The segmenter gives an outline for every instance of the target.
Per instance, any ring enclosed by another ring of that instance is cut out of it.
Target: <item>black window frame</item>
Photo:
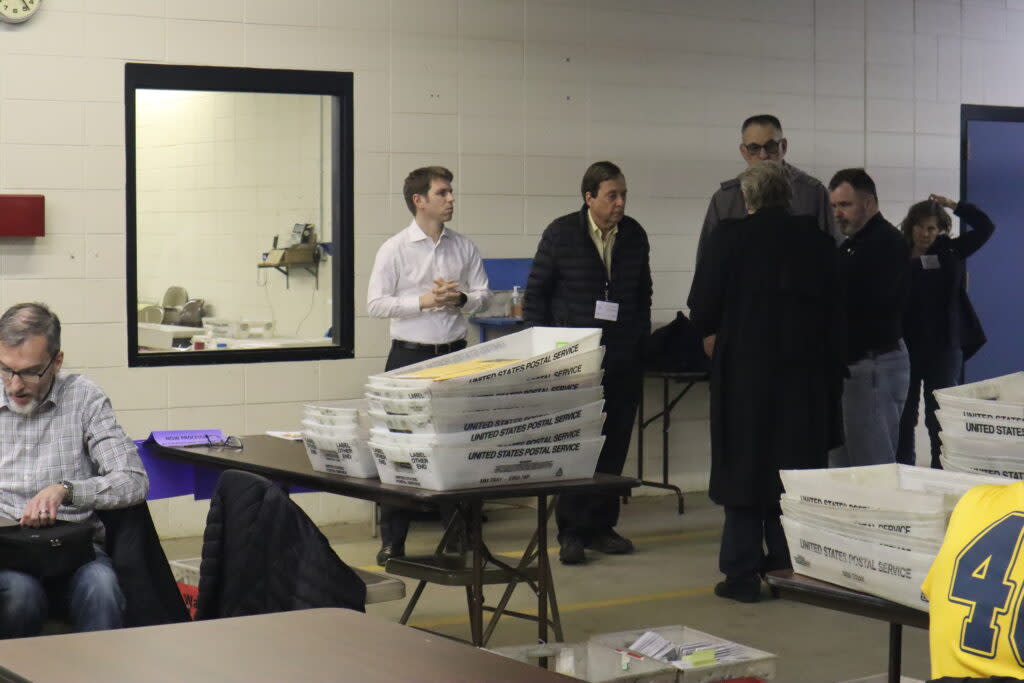
[[[128,367],[142,367],[299,361],[354,358],[354,249],[353,74],[349,72],[131,63],[125,63],[126,215],[126,288]],[[318,95],[332,97],[332,145],[331,212],[332,219],[330,267],[332,290],[332,344],[323,346],[199,351],[140,352],[138,344],[138,292],[136,176],[136,93],[139,89],[269,93]]]

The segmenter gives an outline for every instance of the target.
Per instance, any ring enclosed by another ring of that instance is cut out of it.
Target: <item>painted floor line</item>
[[[664,600],[699,597],[712,594],[713,590],[712,585],[696,588],[596,601],[592,601],[559,605],[560,613],[565,613],[629,605]],[[468,616],[423,621],[409,624],[418,628],[433,629],[445,626],[468,624]],[[536,615],[537,609],[528,608],[517,610],[527,614]],[[485,620],[489,618],[489,614],[485,614]]]

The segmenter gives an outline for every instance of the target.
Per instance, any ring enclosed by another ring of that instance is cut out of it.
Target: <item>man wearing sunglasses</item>
[[[794,215],[809,215],[815,217],[821,230],[831,235],[838,243],[843,237],[835,228],[829,202],[829,193],[820,181],[785,161],[788,143],[778,118],[767,113],[748,117],[741,126],[740,154],[749,167],[759,162],[769,160],[781,163],[793,189],[793,196],[790,212]],[[707,211],[698,244],[697,262],[701,260],[708,240],[707,236],[723,219],[737,219],[746,217],[747,213],[738,178],[733,178],[723,182],[712,198]]]
[[[0,519],[34,528],[47,527],[59,520],[92,523],[96,558],[67,575],[43,581],[31,575],[0,566],[0,637],[37,636],[51,609],[66,613],[76,631],[99,630],[122,627],[125,600],[109,557],[101,547],[105,531],[94,510],[124,508],[144,500],[150,484],[134,444],[116,421],[109,399],[97,385],[80,375],[59,373],[63,362],[60,320],[44,304],[17,304],[0,316],[0,378],[4,387],[0,402]]]

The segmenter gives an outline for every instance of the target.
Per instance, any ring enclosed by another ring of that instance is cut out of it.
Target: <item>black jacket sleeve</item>
[[[533,260],[527,282],[523,316],[525,321],[537,325],[553,325],[553,320],[551,305],[551,295],[559,276],[557,262],[555,256],[555,231],[553,223],[543,233]]]
[[[725,281],[724,277],[728,270],[726,262],[727,239],[731,232],[730,222],[724,222],[708,235],[704,253],[697,264],[687,303],[691,314],[691,320],[702,338],[717,333],[720,325],[724,295]]]
[[[984,212],[974,205],[966,202],[960,202],[954,213],[962,219],[962,225],[971,226],[971,230],[962,230],[960,236],[951,240],[950,244],[962,259],[965,259],[983,246],[991,237],[996,229],[990,218]]]

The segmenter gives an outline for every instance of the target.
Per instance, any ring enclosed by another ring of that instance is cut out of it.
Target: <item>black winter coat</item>
[[[356,573],[339,558],[312,520],[280,488],[264,478],[247,472],[228,470],[221,475],[212,498],[204,537],[196,619],[230,617],[323,607],[340,607],[365,611],[366,586]]]
[[[776,504],[782,489],[778,470],[826,467],[828,450],[841,443],[840,404],[845,363],[843,314],[834,241],[820,230],[812,216],[790,216],[780,209],[765,209],[743,219],[723,221],[710,236],[705,256],[698,265],[688,302],[693,320],[702,336],[717,335],[712,361],[710,409],[712,460],[709,496],[717,503],[734,507]]]
[[[145,501],[127,508],[95,510],[105,529],[105,546],[126,601],[124,627],[148,626],[189,621],[189,615],[172,573],[152,520],[148,505]]]
[[[591,327],[603,329],[602,342],[605,346],[605,368],[611,371],[632,370],[640,362],[645,341],[650,331],[652,288],[649,260],[649,243],[646,233],[637,221],[627,216],[620,221],[611,256],[611,281],[589,233],[586,205],[580,211],[557,218],[545,229],[534,258],[526,289],[524,319],[532,324],[559,327]],[[606,285],[608,299],[619,304],[618,320],[614,322],[594,319],[596,301],[606,298]]]

